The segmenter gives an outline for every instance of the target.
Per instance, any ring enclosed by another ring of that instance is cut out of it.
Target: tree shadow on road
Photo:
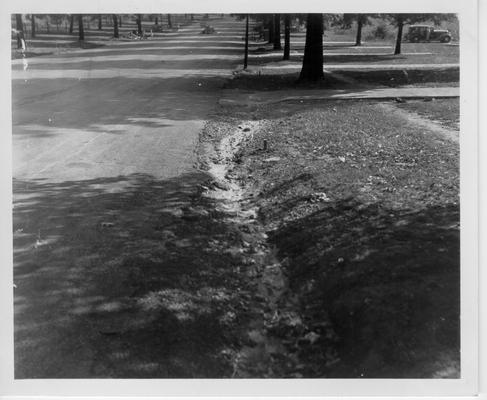
[[[129,176],[57,183],[49,183],[42,181],[14,181],[14,240],[15,326],[15,375],[17,379],[32,378],[87,378],[100,377],[137,378],[229,377],[232,371],[225,354],[237,345],[235,315],[241,305],[236,294],[244,286],[234,271],[240,261],[238,253],[223,253],[211,245],[212,241],[224,243],[227,248],[239,247],[239,234],[223,222],[222,216],[211,210],[210,201],[200,198],[198,185],[208,180],[204,173],[192,173],[174,179],[157,180],[148,175],[136,174]]]

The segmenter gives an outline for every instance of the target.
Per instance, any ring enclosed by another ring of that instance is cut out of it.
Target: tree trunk
[[[24,38],[23,23],[22,18],[22,14],[15,14],[16,20],[17,40],[17,47],[18,49],[22,48],[22,39]]]
[[[275,32],[273,45],[273,49],[276,50],[282,50],[281,42],[280,25],[280,14],[274,14],[274,26]]]
[[[122,27],[122,15],[120,15],[119,18],[119,27]]]
[[[269,18],[268,21],[269,39],[268,43],[273,43],[274,41],[275,30],[274,23],[274,15],[272,14],[270,14],[268,18]]]
[[[397,21],[398,31],[397,35],[395,48],[394,55],[402,54],[401,53],[401,49],[402,37],[403,27],[404,23],[402,18],[399,17]]]
[[[359,13],[357,20],[357,26],[356,41],[355,46],[361,46],[362,42],[361,42],[363,22],[363,16],[360,14]]]
[[[112,14],[113,23],[114,31],[114,38],[119,38],[118,20],[117,16],[116,14]]]
[[[98,30],[102,30],[102,16],[100,13],[98,16]]]
[[[314,13],[308,14],[307,18],[306,39],[302,69],[300,75],[299,80],[305,80],[316,81],[324,78],[323,67],[323,15]]]
[[[285,14],[284,19],[284,40],[285,38],[284,49],[283,60],[289,60],[290,58],[290,29],[291,19],[290,14]]]
[[[244,69],[247,69],[248,63],[248,54],[249,36],[249,16],[247,13],[246,18],[246,24],[245,41],[245,45],[244,64]]]
[[[167,14],[168,26],[170,28],[172,28],[172,23],[171,14]]]
[[[83,18],[82,14],[78,14],[77,16],[78,20],[79,36],[79,41],[84,41],[84,33]]]
[[[137,24],[137,31],[138,35],[142,35],[142,27],[141,14],[137,14],[136,22]]]
[[[191,21],[194,21],[194,14],[191,14],[191,18],[190,16]]]
[[[73,34],[74,20],[74,15],[72,14],[71,13],[70,17],[69,34]]]
[[[158,18],[159,17],[155,16],[155,25],[158,25]]]
[[[35,38],[36,32],[35,19],[35,15],[33,14],[31,14],[31,38]]]

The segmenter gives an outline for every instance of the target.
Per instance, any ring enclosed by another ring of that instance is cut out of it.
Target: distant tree
[[[282,50],[281,41],[281,33],[280,29],[281,23],[281,19],[280,14],[274,14],[274,32],[273,49],[276,50]]]
[[[36,34],[36,27],[35,18],[35,14],[31,14],[31,38],[35,38]]]
[[[289,60],[290,58],[290,37],[291,19],[291,15],[289,14],[285,14],[284,17],[284,49],[283,60]]]
[[[171,28],[172,28],[172,21],[171,14],[167,14],[168,27]]]
[[[356,21],[357,25],[356,38],[355,42],[355,46],[361,46],[362,44],[362,32],[363,26],[369,23],[368,16],[369,15],[364,14],[344,14],[344,18],[345,16],[346,15],[351,15],[354,20]]]
[[[50,14],[49,17],[52,23],[53,22],[56,26],[56,32],[59,32],[59,28],[64,19],[65,19],[65,15],[63,14]]]
[[[73,34],[74,20],[74,14],[71,14],[70,16],[69,33],[69,34]]]
[[[98,30],[102,30],[102,15],[100,14],[97,15],[98,19]]]
[[[122,27],[122,15],[120,15],[119,18],[119,27]]]
[[[114,38],[119,38],[118,20],[118,18],[116,14],[112,14],[113,23],[114,33]]]
[[[248,63],[248,58],[249,38],[249,16],[247,13],[246,18],[246,23],[245,38],[245,42],[244,65],[243,69],[247,69]]]
[[[84,33],[83,16],[82,14],[77,14],[78,23],[79,35],[79,41],[84,41],[85,38]]]
[[[269,35],[268,43],[274,43],[275,28],[274,23],[275,19],[273,14],[268,14],[266,17],[264,24],[265,24],[268,29]]]
[[[17,39],[17,47],[18,49],[22,48],[22,39],[24,39],[24,32],[23,25],[22,14],[15,14],[16,21]]]
[[[305,48],[303,62],[299,80],[305,80],[316,81],[324,78],[323,67],[323,21],[324,23],[323,14],[311,13],[307,15]]]
[[[142,16],[141,14],[137,14],[136,18],[137,30],[138,35],[142,35]]]

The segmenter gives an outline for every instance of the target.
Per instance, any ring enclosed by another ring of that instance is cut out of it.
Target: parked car
[[[451,35],[449,31],[445,29],[438,29],[433,26],[425,25],[410,25],[408,32],[405,36],[406,40],[410,42],[426,42],[437,41],[445,43],[449,43],[452,39]]]

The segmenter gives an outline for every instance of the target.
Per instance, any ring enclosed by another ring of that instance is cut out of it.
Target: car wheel
[[[444,43],[449,43],[451,41],[451,37],[449,36],[447,36],[443,38],[442,41]]]

